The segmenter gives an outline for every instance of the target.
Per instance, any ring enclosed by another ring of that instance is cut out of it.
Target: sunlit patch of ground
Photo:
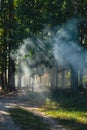
[[[8,96],[4,96],[3,97],[1,95],[0,100],[1,100],[0,108],[2,113],[3,122],[0,123],[0,129],[1,127],[3,128],[1,130],[5,130],[6,129],[6,130],[19,130],[20,127],[21,127],[21,124],[22,124],[22,128],[23,128],[23,130],[26,130],[27,127],[27,130],[29,129],[30,130],[29,128],[30,128],[29,125],[30,125],[29,122],[31,122],[31,126],[33,126],[31,127],[31,130],[37,130],[38,129],[38,130],[43,130],[43,127],[45,130],[49,130],[49,128],[52,128],[50,130],[58,130],[59,129],[59,130],[66,130],[60,125],[57,122],[55,123],[55,121],[50,118],[48,119],[48,117],[41,113],[39,110],[39,107],[46,102],[46,99],[47,99],[48,95],[49,95],[48,92],[46,93],[46,92],[37,92],[37,91],[33,92],[32,91],[28,91],[26,89],[21,91],[21,90],[18,91],[18,94],[15,96],[15,94],[12,94],[11,97]],[[29,119],[29,118],[32,112],[33,115],[32,116],[36,117],[37,120],[38,121],[38,115],[40,119],[39,122],[37,123],[36,124],[34,122],[37,122],[35,121],[35,118],[33,118],[32,122],[30,121],[29,120],[31,120],[31,118]],[[16,111],[15,110],[19,109],[19,112],[17,111],[16,115],[15,116],[16,119],[14,119],[13,115],[12,118],[9,117],[9,115],[12,111],[14,115]],[[14,123],[13,124],[11,119],[13,118],[14,119],[14,121],[17,126],[14,125]],[[28,121],[26,122],[26,119],[24,117],[29,116],[27,117],[29,119]],[[8,113],[8,110],[11,110],[11,111],[9,111],[9,114],[5,114]],[[18,116],[23,116],[18,118]],[[22,121],[22,123],[17,123]],[[23,111],[21,111],[21,107]],[[23,112],[20,114],[20,112]],[[17,114],[19,114],[17,117]],[[48,127],[48,125],[50,126]],[[12,127],[14,127],[14,129]],[[20,108],[17,107],[20,107]],[[5,111],[5,112],[2,111]],[[26,111],[26,110],[28,110]],[[29,111],[27,112],[27,111]],[[7,112],[5,113],[5,112]],[[48,123],[48,122],[50,122]],[[9,127],[7,128],[7,127]],[[16,108],[17,108],[17,109]],[[15,111],[15,112],[14,111]],[[26,114],[27,113],[27,114]],[[23,118],[22,117],[23,117]],[[27,123],[27,124],[26,124]],[[17,127],[18,126],[18,127]]]
[[[1,110],[0,109],[0,114],[8,115],[8,112]]]
[[[8,103],[9,99],[7,99],[3,100],[3,99],[4,98],[0,99],[0,130],[20,130],[19,127],[15,126],[15,125],[12,119],[9,114],[8,110],[8,106],[7,108],[8,104],[10,106],[11,105],[12,106],[10,102],[10,104]]]
[[[60,125],[64,126],[67,130],[86,130],[87,126],[87,92],[85,91],[77,93],[74,93],[70,91],[69,92],[60,90],[57,90],[53,92],[49,93],[48,91],[46,92],[42,92],[35,91],[33,92],[26,89],[24,90],[20,90],[16,96],[14,94],[13,98],[7,97],[3,98],[4,106],[6,109],[13,108],[16,106],[22,107],[22,108],[26,110],[26,107],[28,111],[36,112],[38,115],[38,112],[44,113],[42,115],[45,113],[45,115],[50,117],[58,121]],[[2,113],[4,114],[3,111]]]
[[[87,103],[86,98],[87,100],[87,94],[86,92],[80,93],[67,93],[63,91],[63,93],[61,92],[56,92],[54,96],[54,98],[48,99],[44,105],[43,107],[42,105],[41,111],[45,113],[47,115],[59,121],[63,126],[69,130],[86,130],[87,128]]]
[[[20,125],[21,129],[22,130],[41,130],[45,129],[46,130],[50,130],[46,122],[44,123],[39,116],[35,115],[34,113],[22,108],[17,107],[15,108],[10,110],[10,113],[13,118],[15,122],[16,123]]]

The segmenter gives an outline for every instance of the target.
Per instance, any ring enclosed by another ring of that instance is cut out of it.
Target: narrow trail
[[[25,92],[21,92],[17,95],[13,95],[5,97],[0,97],[0,130],[21,130],[19,126],[15,125],[11,117],[10,116],[8,110],[9,112],[9,108],[13,108],[17,106],[19,106],[32,112],[36,115],[40,116],[43,122],[45,122],[49,124],[50,128],[50,130],[65,130],[65,128],[58,123],[58,122],[51,118],[47,116],[43,113],[39,111],[39,106],[35,104],[34,105],[34,100],[32,103],[30,102],[28,97],[26,95],[25,97]]]
[[[36,115],[40,117],[41,117],[42,121],[46,123],[50,126],[50,130],[65,130],[65,128],[58,123],[59,122],[55,120],[50,117],[47,116],[43,113],[39,111],[37,107],[36,108],[34,107],[26,107],[20,106],[23,108],[32,112]]]
[[[8,98],[3,98],[5,97],[1,98],[0,99],[0,130],[20,130],[20,128],[14,124],[13,120],[12,119],[9,114],[9,112],[8,112],[10,107],[14,104],[12,100]],[[16,105],[16,104],[15,103],[15,105]]]

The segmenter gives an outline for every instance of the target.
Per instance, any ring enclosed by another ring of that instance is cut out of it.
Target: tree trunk
[[[14,60],[11,59],[11,57],[9,57],[9,61],[8,72],[8,90],[13,91],[15,91],[15,67]]]
[[[51,87],[53,89],[57,89],[58,85],[58,66],[54,66],[54,67],[50,69],[49,74]]]
[[[4,13],[4,7],[5,1],[3,0],[1,0],[1,22],[3,29],[2,27],[3,32],[2,33],[1,46],[1,55],[2,53],[1,57],[2,55],[1,60],[1,68],[2,82],[2,89],[6,90],[7,88],[7,40],[6,42],[7,34],[7,29],[5,24],[7,21],[7,15],[8,14],[4,15],[5,11]]]
[[[83,83],[83,69],[80,69],[79,80],[82,85]]]
[[[66,87],[65,86],[65,70],[63,70],[62,73],[62,88]]]
[[[8,63],[9,61],[8,66],[8,89],[11,91],[15,90],[15,65],[14,60],[11,58],[11,54],[10,56],[12,50],[14,46],[14,42],[12,38],[14,37],[12,37],[13,35],[11,31],[13,29],[12,26],[14,21],[14,17],[13,13],[14,15],[13,10],[14,12],[13,7],[14,9],[13,1],[15,0],[10,0],[8,1],[9,3],[9,24],[11,27],[9,29],[9,37],[10,41],[8,46],[9,50],[8,59],[9,60]]]
[[[78,89],[78,69],[75,69],[71,68],[71,86],[72,90],[77,91]]]
[[[2,70],[1,77],[1,82],[2,90],[5,90],[4,81],[4,75],[3,77],[4,73]]]
[[[22,87],[22,78],[21,74],[18,74],[18,83],[17,87],[20,88]]]

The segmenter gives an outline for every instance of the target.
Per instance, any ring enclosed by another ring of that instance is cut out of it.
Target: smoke
[[[45,51],[44,44],[41,39],[37,38],[28,38],[24,40],[23,41],[20,47],[15,51],[16,52],[12,51],[11,56],[15,61],[16,65],[16,86],[22,87],[20,86],[26,87],[27,85],[30,89],[34,90],[33,89],[39,90],[41,86],[41,76],[43,76],[45,69],[44,63],[43,62],[46,56]]]
[[[78,65],[78,67],[83,67],[83,63],[84,65],[82,58],[83,60],[84,52],[83,54],[83,49],[80,45],[79,32],[78,28],[79,22],[79,20],[74,18],[75,19],[71,19],[66,22],[61,28],[61,29],[58,30],[55,37],[52,39],[54,39],[53,48],[53,53],[56,60],[58,64],[59,65],[63,66],[70,65],[75,69],[76,69]]]
[[[69,20],[64,24],[60,27],[57,27],[53,30],[47,27],[46,28],[42,33],[42,38],[32,37],[34,38],[28,38],[24,40],[23,41],[23,42],[16,51],[11,53],[12,58],[15,60],[17,71],[16,75],[18,76],[17,83],[21,78],[19,78],[20,77],[22,77],[22,81],[22,86],[35,86],[35,89],[37,85],[36,85],[39,81],[39,85],[41,85],[41,83],[38,79],[37,81],[37,76],[41,78],[41,76],[42,76],[49,71],[49,67],[53,68],[56,64],[56,62],[58,66],[64,66],[62,67],[69,66],[73,66],[71,67],[75,70],[78,68],[76,67],[82,68],[84,65],[84,60],[83,62],[84,56],[83,48],[80,45],[80,43],[78,27],[80,21],[78,19],[74,18]],[[36,79],[35,77],[36,74]],[[21,82],[20,85],[21,87]],[[25,80],[26,79],[28,80]],[[32,88],[33,90],[33,87]]]

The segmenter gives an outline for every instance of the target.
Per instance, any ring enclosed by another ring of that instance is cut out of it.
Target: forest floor
[[[14,94],[13,93],[7,94],[4,95],[4,94],[1,95],[0,93],[0,130],[21,130],[20,126],[16,125],[11,117],[9,113],[9,109],[11,108],[20,107],[26,110],[28,110],[32,112],[36,115],[40,116],[43,122],[45,122],[49,125],[50,129],[51,130],[64,130],[66,129],[57,122],[57,121],[52,118],[47,116],[39,110],[39,109],[41,105],[41,103],[42,105],[45,99],[46,101],[46,95],[42,94],[44,93],[39,93],[39,97],[37,91],[36,93],[30,92],[24,90],[20,90],[20,91]]]

